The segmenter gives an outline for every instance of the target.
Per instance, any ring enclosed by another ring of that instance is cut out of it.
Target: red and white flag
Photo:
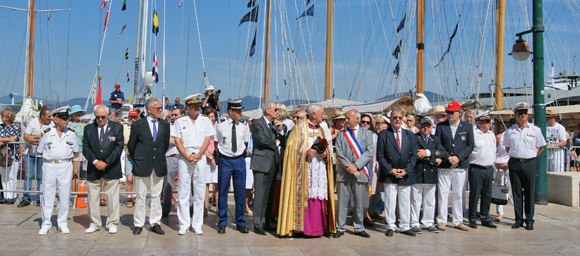
[[[181,8],[183,3],[183,0],[181,0],[178,6],[178,8]]]
[[[106,16],[104,24],[104,30],[106,30],[108,26],[109,13],[110,9],[108,6]]]
[[[104,0],[102,4],[100,6],[98,10],[102,10],[105,6],[106,7],[107,4],[109,0]]]

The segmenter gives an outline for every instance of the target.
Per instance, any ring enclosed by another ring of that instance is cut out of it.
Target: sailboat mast
[[[416,69],[417,75],[417,93],[424,93],[424,52],[425,46],[424,41],[425,9],[425,0],[417,0],[417,60],[417,71]]]
[[[35,12],[36,14],[35,5],[35,0],[29,0],[28,22],[29,26],[28,31],[28,46],[27,50],[28,54],[27,65],[27,69],[25,73],[25,81],[27,90],[26,97],[33,98],[34,63],[34,44],[35,38],[34,40],[35,24]]]
[[[502,98],[503,94],[502,90],[503,76],[503,65],[504,45],[505,23],[505,0],[497,0],[496,3],[496,61],[497,59],[496,68],[496,86],[495,90],[496,94],[496,106],[495,110],[502,110]]]
[[[139,80],[139,64],[140,46],[139,48],[140,43],[141,31],[139,27],[139,24],[141,24],[142,14],[142,6],[143,0],[139,0],[139,10],[137,28],[137,34],[135,60],[135,67],[134,82],[133,99],[136,99],[138,82]]]
[[[265,55],[265,64],[264,87],[264,103],[269,101],[269,91],[270,69],[270,40],[271,12],[271,7],[272,3],[271,0],[267,0],[266,2],[267,8],[266,28]]]
[[[325,100],[329,100],[331,98],[332,66],[331,68],[332,62],[332,49],[333,17],[333,0],[327,0],[327,24],[326,47],[326,57],[325,80]]]

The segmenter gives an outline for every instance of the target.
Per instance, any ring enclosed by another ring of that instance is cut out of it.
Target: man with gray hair
[[[471,109],[467,110],[466,110],[463,117],[464,121],[473,125],[474,129],[476,128],[475,120],[476,112],[475,110]]]
[[[159,224],[162,216],[162,209],[160,199],[164,178],[167,173],[166,159],[165,154],[169,146],[170,136],[170,126],[168,122],[159,118],[163,108],[160,98],[152,97],[146,100],[145,105],[147,113],[147,117],[136,121],[132,126],[131,132],[127,147],[134,160],[134,168],[133,172],[135,180],[135,187],[137,194],[135,205],[133,235],[139,235],[142,231],[145,221],[147,186],[150,186],[151,200],[150,219],[151,231],[161,235],[165,233],[161,228]]]

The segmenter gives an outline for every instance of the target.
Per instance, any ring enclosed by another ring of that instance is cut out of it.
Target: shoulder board
[[[44,129],[46,130],[41,131],[41,135],[43,135],[47,133],[51,130],[50,126],[49,128]]]
[[[220,118],[218,121],[218,123],[221,123],[227,120],[226,119],[224,116],[224,118]]]
[[[243,124],[247,124],[247,121],[243,119],[242,119],[239,121]]]
[[[76,130],[72,128],[68,128],[69,131],[71,131],[76,134],[77,133]]]

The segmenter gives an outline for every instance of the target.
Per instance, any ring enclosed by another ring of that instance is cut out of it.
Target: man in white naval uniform
[[[180,227],[178,233],[180,235],[184,235],[189,230],[190,225],[198,236],[202,234],[204,203],[205,196],[207,167],[205,154],[210,142],[210,137],[215,135],[215,130],[210,119],[200,114],[201,105],[200,94],[196,94],[185,97],[184,101],[188,110],[188,116],[179,118],[175,122],[171,135],[180,154],[179,163],[178,182],[178,206],[177,213]],[[189,211],[192,185],[193,187],[194,201],[193,222]]]
[[[72,159],[79,156],[79,148],[77,136],[74,130],[67,128],[70,108],[67,106],[56,109],[53,113],[55,127],[45,130],[45,134],[41,137],[37,148],[37,152],[42,155],[44,162],[42,168],[43,173],[42,178],[43,187],[42,188],[43,193],[42,208],[42,225],[38,235],[46,235],[52,227],[51,219],[56,193],[58,188],[59,199],[58,216],[57,220],[58,228],[62,233],[66,234],[70,233],[68,226],[67,227],[70,193],[73,170]]]

